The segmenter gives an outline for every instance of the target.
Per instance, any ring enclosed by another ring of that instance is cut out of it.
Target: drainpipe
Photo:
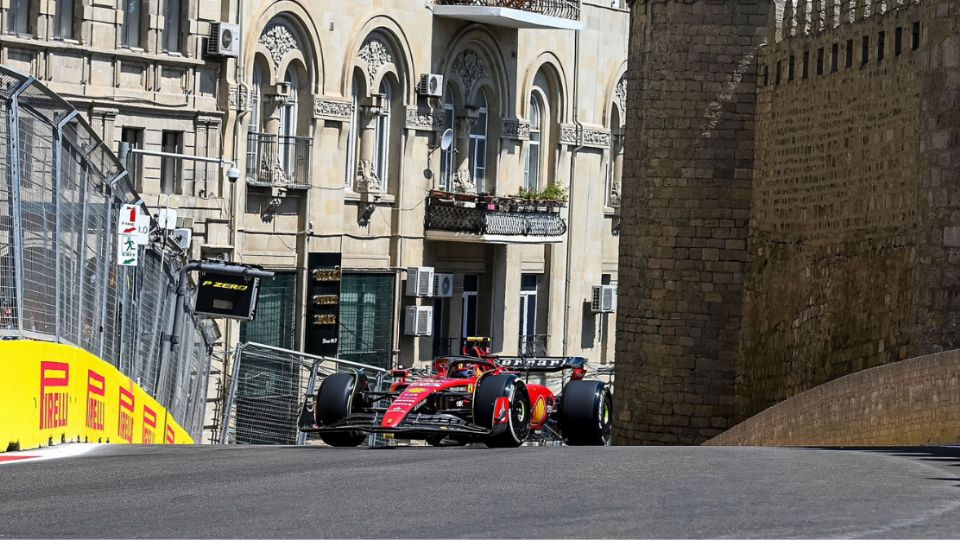
[[[238,242],[239,232],[239,226],[237,212],[239,205],[239,189],[238,182],[230,182],[230,192],[228,230],[230,244],[233,250],[232,260],[236,262],[240,259]],[[244,80],[244,71],[243,67],[245,42],[244,37],[244,20],[243,16],[245,0],[238,0],[237,23],[240,27],[239,36],[241,52],[236,61],[235,70],[235,78],[242,96],[246,96],[249,101],[249,89]],[[230,349],[238,323],[232,320],[227,320],[225,326],[223,372],[221,379],[226,387],[230,386],[232,375],[231,370]],[[247,108],[242,106],[243,100],[238,97],[238,109],[233,128],[233,157],[235,163],[240,163],[237,156],[242,128],[242,121],[248,113]]]
[[[574,201],[577,154],[584,146],[580,142],[572,149],[571,154],[569,189],[568,220],[567,229],[564,304],[563,328],[561,329],[563,337],[562,355],[567,357],[569,333],[568,329],[571,306],[570,300],[571,295],[570,291],[572,279],[571,275],[572,257],[572,238],[574,229],[572,221],[574,216]],[[574,77],[572,94],[573,108],[573,122],[577,128],[578,139],[582,136],[583,128],[579,118],[579,86],[580,64],[580,31],[575,31],[574,50],[574,67],[573,71]]]

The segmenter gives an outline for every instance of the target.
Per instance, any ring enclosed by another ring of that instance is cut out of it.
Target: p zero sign
[[[215,317],[222,317],[246,320],[254,319],[259,289],[259,278],[252,277],[221,274],[210,272],[200,272],[199,277],[195,313]]]

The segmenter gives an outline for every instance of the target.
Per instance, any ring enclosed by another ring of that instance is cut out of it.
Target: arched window
[[[253,75],[252,86],[250,90],[250,97],[252,108],[249,129],[250,133],[260,133],[262,130],[262,120],[263,110],[262,103],[263,87],[266,81],[266,77],[260,65],[255,65]]]
[[[621,121],[620,112],[618,107],[614,105],[611,112],[611,146],[609,162],[607,166],[606,185],[606,204],[609,206],[615,206],[619,204],[619,195],[622,172],[624,130]]]
[[[374,155],[374,172],[384,186],[388,185],[389,168],[391,113],[390,107],[393,96],[393,89],[391,84],[386,79],[381,83],[380,92],[382,96],[382,105],[380,113],[376,121],[376,125]]]
[[[441,159],[441,171],[440,176],[439,189],[444,190],[449,190],[452,183],[452,176],[456,169],[455,154],[455,145],[456,136],[448,149],[442,150]],[[450,91],[445,92],[444,105],[444,131],[455,129],[455,105]]]
[[[287,70],[284,81],[288,91],[288,95],[281,111],[280,138],[279,142],[280,158],[280,163],[284,170],[293,170],[295,164],[296,138],[298,134],[298,79],[296,73],[291,69]]]
[[[358,108],[361,91],[359,80],[355,74],[352,84],[351,94],[352,102],[352,110],[347,145],[347,156],[346,165],[345,184],[351,188],[355,187],[355,182],[357,171],[357,149],[359,133],[359,123],[360,117]]]
[[[531,96],[530,105],[530,130],[526,163],[524,187],[527,191],[536,191],[540,190],[542,165],[541,139],[543,126],[544,108],[543,100],[539,92],[535,91]]]
[[[485,191],[486,165],[487,143],[488,115],[488,106],[486,97],[482,89],[478,94],[477,105],[478,115],[475,122],[471,128],[470,137],[469,157],[471,166],[471,175],[474,183],[478,191]]]

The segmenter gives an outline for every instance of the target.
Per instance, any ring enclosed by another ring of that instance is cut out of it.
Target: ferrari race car
[[[381,390],[371,389],[371,382],[363,371],[335,373],[323,379],[314,399],[306,399],[299,423],[300,431],[318,434],[325,443],[339,447],[359,446],[370,433],[389,434],[398,439],[422,439],[433,445],[452,445],[482,442],[491,447],[515,447],[534,437],[555,437],[570,445],[605,445],[609,443],[611,432],[611,393],[604,382],[584,380],[586,360],[581,357],[547,357],[525,358],[451,356],[437,358],[430,373],[420,373],[410,370],[391,371],[394,379]],[[557,372],[572,369],[570,378],[558,396],[544,385],[525,382],[521,374]]]

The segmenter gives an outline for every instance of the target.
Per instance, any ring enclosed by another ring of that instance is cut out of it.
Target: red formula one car
[[[611,432],[611,393],[604,382],[583,380],[586,360],[581,357],[552,357],[520,358],[452,356],[436,358],[432,373],[422,374],[409,370],[394,370],[395,380],[382,390],[373,390],[367,376],[362,370],[352,373],[336,373],[323,380],[314,399],[307,399],[299,421],[301,431],[318,433],[321,439],[331,446],[350,447],[360,445],[370,433],[392,434],[399,439],[423,439],[434,445],[465,444],[480,441],[491,447],[515,447],[534,437],[554,436],[571,445],[605,445],[609,443]],[[557,396],[545,385],[525,383],[521,374],[532,372],[556,372],[571,369],[571,379]]]

